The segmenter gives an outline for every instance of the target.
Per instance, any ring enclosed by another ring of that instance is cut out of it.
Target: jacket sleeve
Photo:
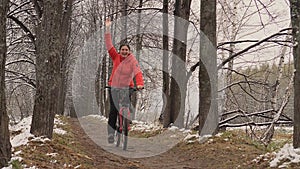
[[[110,33],[106,33],[105,36],[105,40],[106,48],[110,56],[113,60],[118,56],[118,53],[112,43],[111,36],[111,34]]]
[[[136,79],[136,85],[143,86],[144,86],[144,81],[142,72],[140,68],[140,66],[137,60],[134,58],[132,64],[133,62],[133,72]]]

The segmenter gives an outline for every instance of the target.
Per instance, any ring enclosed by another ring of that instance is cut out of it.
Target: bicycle
[[[112,93],[116,94],[116,95],[118,99],[119,108],[117,121],[116,124],[116,130],[114,136],[116,139],[116,147],[119,147],[121,142],[123,150],[127,150],[128,139],[128,135],[130,128],[130,101],[128,100],[131,92],[137,91],[137,89],[135,88],[116,88],[108,86],[105,87],[110,89]]]

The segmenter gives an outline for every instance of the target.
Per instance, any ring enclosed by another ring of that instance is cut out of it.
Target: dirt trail
[[[111,169],[115,168],[122,169],[133,169],[137,168],[146,169],[155,169],[159,168],[164,169],[193,169],[197,168],[202,169],[212,169],[253,168],[267,168],[268,163],[264,162],[260,164],[253,164],[252,160],[264,153],[264,152],[244,142],[235,142],[220,140],[215,140],[201,144],[189,144],[180,142],[185,136],[180,132],[175,132],[168,130],[158,138],[141,139],[131,138],[129,140],[128,151],[124,151],[120,148],[118,148],[113,145],[107,143],[106,123],[97,119],[88,118],[84,119],[69,119],[69,121],[79,142],[84,148],[89,157],[93,159],[93,166],[97,169]],[[169,147],[173,147],[171,150],[166,151]],[[174,147],[172,146],[177,143],[179,143]]]
[[[79,119],[80,124],[85,132],[94,142],[105,150],[114,154],[128,158],[141,158],[154,156],[165,152],[173,147],[177,144],[182,141],[186,134],[177,130],[166,130],[162,133],[154,137],[146,138],[142,138],[128,137],[128,146],[127,151],[123,151],[121,147],[116,147],[115,144],[108,144],[107,139],[107,123],[105,120],[101,120],[93,117],[87,116],[87,117]]]

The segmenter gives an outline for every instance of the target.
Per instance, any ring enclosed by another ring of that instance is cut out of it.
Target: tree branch
[[[21,30],[22,28],[27,35],[32,41],[34,44],[35,42],[35,37],[32,33],[20,20],[15,17],[11,15],[9,15],[8,18],[12,19],[15,23],[21,27]]]
[[[35,10],[39,18],[43,17],[42,16],[42,9],[38,2],[40,0],[31,0],[31,1],[34,5]]]
[[[21,59],[22,60],[18,60],[7,63],[4,65],[7,66],[12,64],[21,63],[22,62],[29,63],[35,66],[35,63],[29,60]]]
[[[29,84],[35,88],[36,88],[36,85],[34,81],[36,80],[32,79],[31,79],[24,74],[17,72],[9,70],[6,69],[5,72],[15,74],[13,75],[21,76],[19,77],[18,78]]]
[[[269,36],[261,40],[254,44],[253,44],[246,48],[242,50],[241,51],[234,54],[226,59],[219,65],[218,66],[217,68],[218,70],[222,68],[222,66],[223,66],[230,61],[236,57],[259,45],[267,41],[272,38],[276,37],[277,36],[287,35],[287,33],[282,33],[282,32],[291,30],[293,28],[286,28],[279,31],[279,32]]]
[[[128,11],[144,10],[159,10],[157,11],[162,12],[163,9],[159,8],[151,7],[145,8],[141,8],[138,7],[134,8],[129,8],[124,10],[120,10],[118,11],[107,15],[107,17],[110,17],[117,14],[121,12]]]
[[[232,124],[226,123],[219,126],[220,128],[225,127],[235,127],[250,126],[248,125],[253,126],[264,126],[272,124],[272,122],[254,123],[256,122],[245,122],[247,123],[236,124]],[[290,121],[278,121],[273,124],[291,124],[294,122]]]

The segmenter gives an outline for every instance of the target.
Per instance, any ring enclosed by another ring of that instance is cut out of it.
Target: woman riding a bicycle
[[[127,44],[121,44],[118,52],[112,43],[110,30],[111,22],[108,18],[105,23],[106,27],[105,40],[106,47],[110,57],[113,62],[113,67],[111,75],[109,79],[108,84],[111,88],[128,88],[128,94],[125,99],[125,103],[126,102],[130,103],[130,93],[129,89],[134,87],[133,79],[135,76],[136,82],[136,89],[139,90],[143,89],[144,83],[143,76],[138,62],[130,50],[130,46]],[[108,133],[108,143],[114,143],[114,135],[116,128],[116,123],[118,115],[119,109],[119,102],[118,93],[112,92],[115,90],[109,90],[110,102],[110,110],[107,129]]]

